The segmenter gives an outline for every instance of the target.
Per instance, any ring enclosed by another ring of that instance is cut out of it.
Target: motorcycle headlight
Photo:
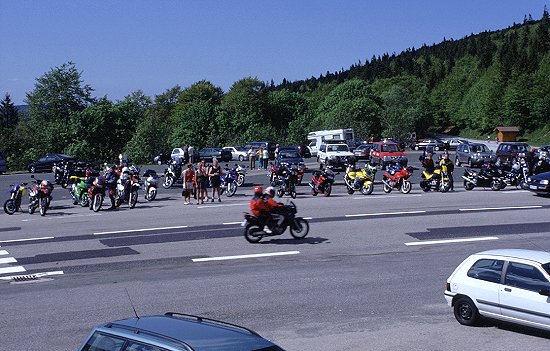
[[[531,177],[528,177],[527,180],[528,182],[532,182],[532,181]]]
[[[549,184],[549,180],[545,179],[546,180],[543,180],[539,183],[542,185],[548,185]]]

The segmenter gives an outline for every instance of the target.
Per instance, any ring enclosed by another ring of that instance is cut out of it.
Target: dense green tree
[[[0,103],[0,126],[1,126],[7,129],[13,129],[17,125],[19,116],[14,104],[11,100],[10,94],[6,93],[5,97]]]

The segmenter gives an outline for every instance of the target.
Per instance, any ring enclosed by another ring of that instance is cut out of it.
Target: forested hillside
[[[175,86],[154,97],[146,96],[140,91],[133,92],[120,101],[112,101],[107,97],[93,97],[93,87],[82,81],[81,74],[74,63],[68,62],[52,69],[36,80],[34,90],[27,93],[28,114],[18,113],[7,94],[0,104],[0,150],[5,150],[11,169],[22,169],[28,162],[45,153],[56,152],[69,153],[88,160],[109,161],[122,152],[137,162],[148,162],[160,151],[188,144],[198,147],[240,144],[254,140],[273,140],[285,144],[304,142],[308,132],[314,130],[353,127],[359,138],[387,136],[402,138],[409,132],[439,131],[451,125],[464,133],[487,134],[497,125],[519,126],[525,136],[537,136],[538,142],[550,140],[550,21],[546,9],[539,21],[527,19],[522,23],[500,31],[479,33],[457,40],[445,39],[439,44],[408,49],[398,54],[386,54],[352,65],[349,69],[295,82],[284,80],[281,84],[267,83],[248,77],[235,82],[227,92],[207,81],[197,82],[186,88]]]

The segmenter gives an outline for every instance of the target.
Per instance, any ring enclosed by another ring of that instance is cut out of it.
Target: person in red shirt
[[[255,186],[253,189],[254,194],[252,199],[251,199],[249,204],[250,210],[254,216],[255,216],[259,219],[260,223],[268,223],[270,216],[270,211],[267,203],[264,198],[263,189],[261,186]],[[272,232],[266,224],[262,230],[268,234],[271,234]]]

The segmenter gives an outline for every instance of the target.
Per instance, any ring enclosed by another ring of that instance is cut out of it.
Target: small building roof
[[[494,129],[494,131],[501,132],[519,132],[519,128],[517,127],[511,127],[499,126]]]

